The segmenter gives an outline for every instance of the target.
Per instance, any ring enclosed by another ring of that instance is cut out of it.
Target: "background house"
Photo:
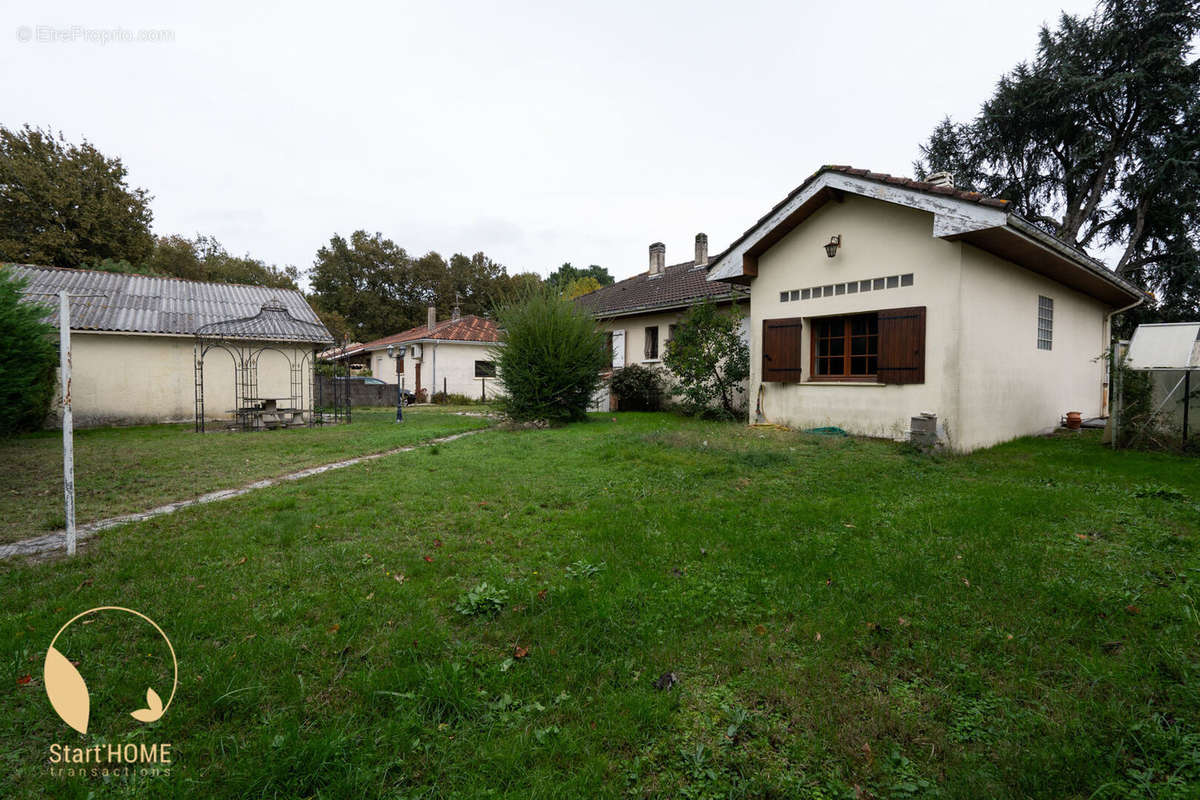
[[[435,307],[428,307],[427,324],[347,349],[341,357],[357,363],[366,363],[374,376],[392,385],[403,380],[405,389],[415,392],[419,402],[425,402],[435,393],[445,391],[451,394],[461,394],[474,399],[489,399],[501,393],[491,350],[499,340],[498,329],[493,320],[474,315],[460,316],[456,310],[450,319],[437,322]],[[406,356],[400,360],[388,356],[387,347],[407,345]]]
[[[867,436],[902,437],[914,417],[928,411],[938,416],[938,435],[954,449],[965,450],[1051,429],[1068,410],[1099,417],[1106,409],[1105,365],[1100,357],[1109,347],[1111,315],[1141,302],[1143,294],[1094,260],[1009,212],[1007,202],[953,189],[949,176],[923,182],[830,165],[814,174],[729,247],[711,268],[708,279],[751,286],[751,387],[764,419],[798,427],[835,426]]]
[[[745,315],[750,293],[741,287],[707,280],[709,264],[707,235],[700,233],[695,238],[695,255],[693,260],[666,266],[665,245],[656,242],[649,246],[649,265],[647,271],[577,298],[576,302],[594,316],[603,330],[607,331],[612,355],[610,369],[618,369],[633,363],[657,369],[661,364],[665,343],[672,335],[673,329],[692,306],[706,299],[726,308],[738,300]],[[749,331],[747,318],[745,333],[748,342]]]
[[[26,282],[26,297],[53,307],[52,323],[58,325],[57,294],[62,289],[69,290],[72,339],[72,407],[75,425],[91,426],[192,420],[196,412],[196,331],[204,326],[235,320],[250,320],[266,310],[277,323],[269,329],[243,334],[238,338],[261,344],[257,358],[257,387],[263,398],[292,398],[298,390],[303,407],[311,406],[312,381],[306,377],[298,387],[294,380],[297,364],[310,375],[316,352],[334,341],[299,291],[236,284],[214,283],[88,270],[11,265],[4,268]],[[228,418],[235,404],[235,366],[229,352],[216,348],[203,359],[207,418]]]

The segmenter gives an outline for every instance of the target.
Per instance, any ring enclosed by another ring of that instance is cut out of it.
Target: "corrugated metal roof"
[[[216,283],[88,270],[19,265],[4,265],[10,273],[27,281],[25,295],[56,308],[55,296],[63,289],[78,296],[70,299],[72,330],[107,331],[183,335],[195,335],[201,327],[237,321],[239,332],[225,335],[276,341],[300,341],[330,343],[334,340],[299,291],[238,284]],[[57,326],[57,312],[50,319]]]
[[[1145,324],[1138,326],[1133,335],[1126,358],[1126,366],[1136,370],[1179,370],[1200,368],[1200,322],[1192,323],[1177,323]]]

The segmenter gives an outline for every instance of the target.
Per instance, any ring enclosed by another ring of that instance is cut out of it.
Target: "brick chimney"
[[[649,269],[648,274],[652,276],[662,274],[665,264],[665,245],[660,242],[654,242],[649,247]]]
[[[436,327],[436,307],[431,305],[427,310],[427,328],[430,332]]]
[[[939,171],[930,174],[925,181],[939,187],[954,188],[953,173],[946,171]]]
[[[696,235],[695,240],[695,257],[694,266],[699,267],[707,266],[708,262],[708,238],[706,234],[701,232]]]

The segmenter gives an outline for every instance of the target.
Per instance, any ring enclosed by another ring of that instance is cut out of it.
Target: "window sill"
[[[801,382],[801,385],[814,386],[834,386],[847,387],[851,386],[874,387],[886,386],[886,384],[876,381],[857,380],[835,381],[823,380],[825,381],[817,381],[811,380]]]
[[[657,363],[661,363],[661,358],[654,358],[652,359],[644,359],[640,362],[644,364]]]

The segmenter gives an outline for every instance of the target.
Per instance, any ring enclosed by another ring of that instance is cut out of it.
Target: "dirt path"
[[[275,477],[251,482],[240,487],[215,491],[193,498],[170,503],[144,511],[121,515],[77,526],[77,542],[81,543],[98,532],[125,524],[173,513],[185,508],[229,499],[288,481],[293,481],[330,471],[390,456],[456,440],[488,430],[481,428],[429,440],[379,453],[371,454],[317,466]],[[0,560],[21,556],[44,556],[58,551],[65,552],[65,531],[62,530],[0,546]]]

